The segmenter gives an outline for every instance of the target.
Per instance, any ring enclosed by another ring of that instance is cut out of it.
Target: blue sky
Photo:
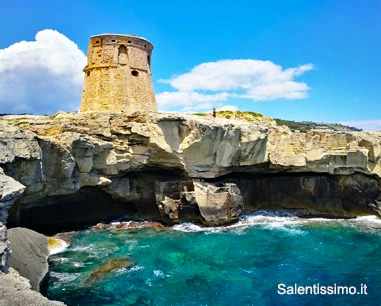
[[[29,111],[37,113],[51,113],[61,109],[70,111],[79,106],[80,99],[83,58],[91,35],[108,32],[139,35],[145,37],[154,44],[152,67],[154,86],[161,110],[209,111],[212,106],[234,106],[241,110],[256,111],[270,117],[298,120],[310,120],[320,122],[347,122],[370,129],[381,129],[381,39],[381,0],[280,1],[236,1],[232,2],[210,1],[83,1],[15,1],[2,4],[2,16],[0,23],[0,113]],[[38,32],[51,28],[57,32],[46,32],[39,38],[41,42],[32,46]],[[53,59],[49,59],[56,47],[62,54]],[[63,68],[57,72],[52,67],[57,60]],[[30,42],[25,44],[16,44],[22,41]],[[54,46],[47,41],[56,41]],[[74,42],[80,50],[69,42]]]

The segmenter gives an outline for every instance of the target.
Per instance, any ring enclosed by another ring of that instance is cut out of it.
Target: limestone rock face
[[[35,239],[31,240],[33,236],[41,237],[46,237],[29,230],[23,229],[12,229],[7,231],[5,224],[7,220],[8,211],[14,203],[24,192],[25,186],[5,174],[2,168],[0,168],[0,305],[48,305],[66,305],[60,302],[50,301],[37,292],[32,290],[29,280],[23,277],[9,265],[17,267],[23,274],[31,279],[33,284],[34,290],[39,290],[39,283],[48,270],[47,255],[38,248],[39,244]],[[9,141],[8,153],[7,160],[13,161],[17,158],[38,158],[36,143],[31,142],[30,138],[26,140],[26,144],[30,145],[28,150],[21,144],[22,138],[16,138]],[[23,162],[17,164],[21,167],[12,170],[23,172]],[[23,177],[34,174],[32,173],[24,173]],[[4,144],[4,141],[0,141],[0,143]],[[4,158],[4,154],[0,158]],[[30,235],[31,232],[35,234]]]
[[[9,261],[9,265],[21,275],[29,280],[33,290],[38,291],[40,290],[40,283],[44,278],[48,271],[48,263],[47,261],[49,256],[48,243],[47,237],[34,231],[24,228],[13,228],[8,230],[9,239],[12,249],[12,255]]]
[[[270,135],[269,152],[269,160],[274,167],[280,166],[293,169],[291,171],[307,171],[323,173],[348,175],[357,172],[376,175],[377,177],[381,176],[380,152],[381,132],[339,132],[311,131],[307,133],[294,132],[288,135],[280,135],[279,132],[274,130]]]
[[[370,210],[378,216],[378,203],[381,199],[378,189],[374,188],[372,193],[366,186],[379,186],[381,174],[381,132],[334,132],[315,130],[306,133],[292,132],[286,127],[278,126],[272,121],[259,121],[251,122],[220,118],[214,119],[178,113],[158,113],[126,115],[122,113],[114,114],[106,112],[67,114],[61,112],[56,117],[28,116],[3,116],[1,121],[0,146],[0,165],[4,170],[4,174],[25,186],[25,190],[10,210],[8,221],[14,224],[28,224],[34,220],[56,223],[64,219],[54,215],[59,207],[62,216],[76,216],[78,223],[83,208],[83,220],[89,220],[88,216],[100,211],[92,220],[102,220],[102,216],[113,217],[130,209],[140,215],[163,218],[168,222],[180,222],[184,220],[197,220],[208,223],[229,222],[242,212],[241,197],[246,208],[265,207],[273,203],[270,197],[261,202],[255,202],[270,189],[258,176],[278,177],[286,173],[293,185],[289,189],[298,188],[299,180],[311,174],[317,176],[327,175],[337,188],[327,199],[331,205],[345,205],[344,200],[337,204],[336,199],[344,191],[338,188],[341,179],[352,177],[361,173],[361,185],[347,184],[349,192],[360,188],[361,193],[366,194],[367,202],[355,207],[350,203],[348,210],[337,207],[337,211],[353,212],[367,214]],[[198,181],[217,186],[228,183],[235,183],[239,191],[227,194],[209,187],[207,194],[213,194],[214,200],[208,203],[201,194],[204,186],[194,183]],[[323,192],[313,193],[307,206],[309,210]],[[291,208],[291,197],[283,197],[290,202],[281,204]],[[226,203],[212,210],[212,203]],[[229,201],[233,201],[237,205],[229,209]],[[170,182],[177,182],[169,193]]]
[[[176,221],[179,221],[179,208],[180,202],[179,200],[175,200],[168,197],[165,197],[163,201],[160,201],[160,203],[158,206],[163,219],[165,220],[167,216],[170,220]]]
[[[0,273],[3,272],[7,272],[9,267],[8,264],[9,259],[10,255],[10,245],[8,239],[7,229],[5,225],[3,225],[0,221]]]
[[[16,199],[20,197],[25,190],[25,186],[21,184],[17,181],[10,177],[4,174],[3,170],[4,169],[0,168],[0,222],[5,224],[8,216],[8,209],[12,206]]]
[[[380,216],[381,188],[376,180],[360,173],[349,175],[331,175],[315,173],[301,174],[291,174],[263,175],[255,177],[246,176],[241,178],[226,178],[222,180],[224,182],[235,183],[239,189],[244,200],[245,211],[254,211],[261,208],[266,209],[280,209],[282,208],[300,210],[306,210],[303,214],[336,217],[355,217],[361,215],[373,215]]]
[[[10,244],[8,240],[7,228],[5,225],[7,220],[8,214],[8,209],[12,206],[16,199],[20,197],[26,187],[24,186],[10,177],[5,175],[2,168],[0,168],[0,273],[8,271],[8,262],[10,255]]]
[[[243,199],[240,194],[240,191],[235,184],[225,184],[221,186],[217,186],[205,183],[195,182],[195,198],[201,214],[208,224],[221,224],[233,221],[240,215],[244,208]]]
[[[208,225],[215,225],[230,222],[238,218],[244,208],[243,199],[240,194],[240,191],[234,183],[216,184],[193,181],[177,181],[173,182],[160,182],[156,187],[156,199],[163,220],[177,222],[186,220],[191,221],[199,221]],[[202,217],[195,220],[195,215]]]
[[[43,296],[38,292],[31,290],[31,285],[27,279],[19,275],[17,271],[11,268],[10,269],[8,274],[0,273],[0,306],[26,305],[51,306],[61,306],[66,304],[56,301],[51,301]]]
[[[30,132],[31,131],[22,130],[15,126],[9,124],[5,121],[0,120],[0,164],[9,162],[13,162],[17,157],[22,158],[29,159],[40,158],[40,152],[38,144],[35,138],[35,134]],[[12,120],[18,120],[14,119],[9,119]]]
[[[163,221],[167,223],[177,223],[183,221],[202,221],[197,204],[194,197],[194,185],[192,180],[178,180],[174,181],[156,181],[154,186],[156,203],[159,209]]]

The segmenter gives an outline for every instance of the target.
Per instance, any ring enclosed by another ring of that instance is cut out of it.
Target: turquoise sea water
[[[204,228],[191,224],[178,225],[161,232],[150,229],[116,231],[117,230],[83,231],[74,235],[72,245],[64,252],[51,257],[51,272],[45,293],[49,298],[63,301],[69,305],[334,305],[381,305],[381,220],[374,217],[363,217],[352,220],[303,219],[290,215],[273,215],[263,212],[241,218],[237,224],[222,228]],[[278,284],[289,286],[336,286],[355,286],[359,291],[362,284],[367,286],[366,294],[342,295],[315,294],[297,295],[278,294]],[[127,256],[137,261],[133,267],[112,270],[90,286],[83,285],[84,281],[97,266],[109,258]]]

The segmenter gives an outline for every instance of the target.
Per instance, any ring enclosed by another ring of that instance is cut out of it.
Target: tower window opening
[[[127,48],[123,45],[122,44],[119,48],[119,54],[127,54]]]
[[[99,44],[97,43],[99,43],[98,39],[95,43]]]
[[[118,63],[124,65],[126,65],[128,60],[127,49],[124,45],[122,45],[119,47],[118,54]]]
[[[128,42],[129,43],[131,43],[130,39]]]
[[[146,47],[146,45],[143,46]]]
[[[90,71],[88,71],[87,74],[87,76],[90,76]]]
[[[139,72],[135,70],[134,70],[130,72],[132,73],[131,74],[136,77],[139,75]]]
[[[113,39],[112,42],[115,42],[115,39]]]

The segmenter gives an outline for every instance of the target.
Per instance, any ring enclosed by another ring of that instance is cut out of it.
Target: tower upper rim
[[[101,37],[109,36],[118,37],[122,37],[126,38],[137,39],[142,40],[148,43],[153,46],[153,45],[150,41],[143,37],[132,35],[121,34],[109,33],[105,33],[103,34],[99,34],[90,36],[90,38]]]

